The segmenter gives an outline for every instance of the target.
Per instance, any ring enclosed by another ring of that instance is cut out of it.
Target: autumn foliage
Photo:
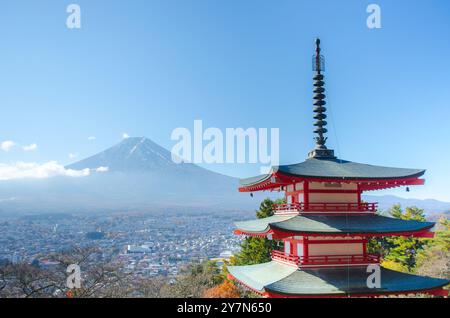
[[[219,285],[216,286],[205,291],[204,296],[204,298],[240,298],[240,295],[238,290],[236,286],[228,280],[225,280],[224,282]]]

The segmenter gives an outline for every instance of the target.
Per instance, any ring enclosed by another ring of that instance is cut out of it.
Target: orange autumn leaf
[[[238,290],[236,286],[229,281],[227,280],[221,284],[209,289],[205,291],[204,296],[204,298],[240,298],[240,295]]]
[[[69,298],[74,298],[74,294],[72,290],[70,290],[66,292],[66,297]]]

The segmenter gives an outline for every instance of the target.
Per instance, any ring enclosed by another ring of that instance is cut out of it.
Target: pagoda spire
[[[313,103],[314,107],[313,110],[315,114],[314,117],[315,121],[314,126],[316,127],[313,132],[317,135],[314,138],[316,144],[314,150],[309,153],[308,158],[328,158],[332,159],[336,158],[332,149],[328,149],[326,146],[327,137],[324,136],[327,132],[326,126],[328,122],[324,121],[327,117],[326,113],[326,107],[324,81],[324,76],[322,73],[325,69],[325,63],[324,58],[321,54],[320,39],[317,38],[315,43],[316,45],[316,53],[313,58],[313,70],[315,74],[313,78],[314,82],[314,91]]]

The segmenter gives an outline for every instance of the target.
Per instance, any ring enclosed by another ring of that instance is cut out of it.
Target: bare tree
[[[158,298],[169,297],[203,297],[204,291],[224,281],[215,263],[207,262],[196,264],[192,264],[180,275],[170,280],[166,277],[138,277],[132,273],[123,272],[124,265],[115,261],[110,257],[106,257],[98,248],[74,248],[69,251],[52,255],[48,257],[55,264],[48,268],[43,268],[28,264],[10,264],[0,268],[0,297],[58,297],[97,298],[111,297],[115,298],[132,297]],[[67,267],[73,264],[80,266],[81,272],[81,288],[71,290],[67,285]]]
[[[74,264],[79,265],[81,269],[82,284],[80,289],[72,290],[72,297],[127,297],[131,291],[132,283],[130,274],[126,274],[121,271],[121,264],[115,263],[110,259],[105,259],[98,249],[94,248],[75,248],[70,251],[64,253],[51,255],[49,258],[54,261],[57,265],[48,269],[44,269],[28,264],[10,264],[0,268],[0,297],[65,297],[70,289],[66,286],[67,274],[66,270],[69,265]]]
[[[112,258],[106,258],[98,248],[74,248],[69,252],[55,255],[52,257],[59,265],[58,273],[60,277],[59,282],[64,276],[64,284],[67,276],[66,270],[69,265],[75,264],[81,267],[81,275],[82,281],[81,288],[73,291],[73,297],[126,297],[130,291],[130,286],[132,286],[131,278],[130,274],[124,273],[120,270],[123,264],[113,262]],[[68,290],[67,285],[63,289],[66,295]]]
[[[28,264],[10,264],[5,266],[1,269],[2,285],[0,292],[0,297],[22,297],[26,298],[33,297],[46,297],[54,291],[56,287],[54,280],[50,277],[48,273]]]

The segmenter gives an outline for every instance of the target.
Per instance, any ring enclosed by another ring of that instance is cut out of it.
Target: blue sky
[[[450,41],[450,3],[446,1],[358,1],[178,0],[114,1],[88,0],[2,1],[0,13],[0,36],[2,43],[0,63],[1,89],[0,141],[14,141],[16,146],[0,153],[0,164],[19,161],[42,163],[54,160],[65,164],[95,153],[120,141],[124,132],[132,136],[147,136],[168,149],[174,145],[169,136],[176,127],[193,128],[194,119],[201,119],[206,127],[280,128],[280,163],[295,163],[303,160],[312,148],[312,83],[311,60],[315,36],[321,37],[327,64],[326,85],[330,119],[328,143],[342,159],[381,165],[427,169],[425,186],[412,188],[410,194],[398,189],[388,192],[406,197],[431,198],[450,201],[449,181],[450,93]],[[245,177],[259,173],[259,165],[214,165],[205,167],[234,176]],[[66,27],[66,7],[71,3],[80,4],[82,16],[82,29],[72,31]],[[371,2],[381,6],[382,29],[368,29],[366,8]],[[37,144],[35,151],[22,151],[21,146]],[[69,158],[70,152],[78,158]]]

